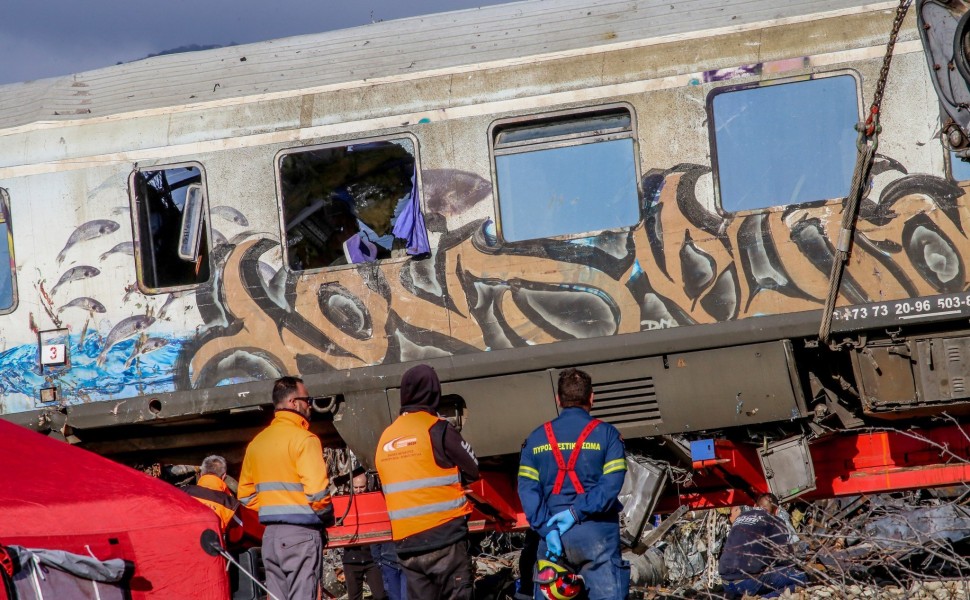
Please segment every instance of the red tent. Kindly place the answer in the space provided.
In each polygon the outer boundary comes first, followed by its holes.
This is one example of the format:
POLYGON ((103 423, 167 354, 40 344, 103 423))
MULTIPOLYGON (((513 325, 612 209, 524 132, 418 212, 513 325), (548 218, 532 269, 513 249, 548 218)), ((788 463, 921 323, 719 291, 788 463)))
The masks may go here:
POLYGON ((201 533, 206 529, 219 530, 219 521, 213 511, 171 485, 92 453, 55 440, 0 419, 0 544, 68 551, 85 555, 91 553, 99 559, 122 558, 133 563, 135 568, 130 584, 133 600, 186 598, 204 600, 229 598, 229 586, 224 559, 205 554, 200 544, 201 533))

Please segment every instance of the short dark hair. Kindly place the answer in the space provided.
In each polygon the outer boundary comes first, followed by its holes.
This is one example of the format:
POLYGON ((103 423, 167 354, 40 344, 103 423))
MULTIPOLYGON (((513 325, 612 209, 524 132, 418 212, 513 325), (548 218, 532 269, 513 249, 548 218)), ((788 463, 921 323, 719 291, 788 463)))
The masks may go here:
POLYGON ((561 407, 587 407, 591 406, 592 389, 591 377, 585 372, 581 370, 573 368, 568 368, 560 373, 558 383, 558 389, 557 391, 561 407))
POLYGON ((296 391, 298 384, 303 383, 301 378, 290 376, 285 376, 276 380, 274 384, 272 395, 274 406, 279 406, 290 398, 296 391))

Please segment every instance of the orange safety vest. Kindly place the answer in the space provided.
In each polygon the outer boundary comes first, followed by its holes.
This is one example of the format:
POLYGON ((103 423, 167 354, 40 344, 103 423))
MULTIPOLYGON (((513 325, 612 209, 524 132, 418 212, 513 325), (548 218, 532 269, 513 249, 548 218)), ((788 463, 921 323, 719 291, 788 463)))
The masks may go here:
POLYGON ((439 421, 438 417, 423 411, 403 413, 382 434, 376 452, 376 467, 382 483, 392 530, 392 536, 395 541, 429 530, 470 513, 472 509, 465 498, 458 467, 444 468, 436 465, 429 430, 439 421))
POLYGON ((206 474, 199 478, 198 485, 190 485, 185 487, 185 491, 198 500, 212 509, 220 519, 223 533, 225 532, 239 506, 239 502, 232 496, 228 487, 222 479, 212 474, 206 474))

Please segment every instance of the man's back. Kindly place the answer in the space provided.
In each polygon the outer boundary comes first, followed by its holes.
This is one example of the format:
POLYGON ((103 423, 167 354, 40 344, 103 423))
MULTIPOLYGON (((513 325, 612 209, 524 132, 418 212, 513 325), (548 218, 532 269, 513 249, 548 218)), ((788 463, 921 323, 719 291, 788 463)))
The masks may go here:
MULTIPOLYGON (((542 497, 546 499, 543 514, 536 516, 537 521, 543 521, 554 514, 577 504, 579 495, 571 478, 567 476, 563 477, 560 494, 552 494, 560 471, 544 426, 539 426, 527 439, 520 468, 534 469, 540 485, 542 497)), ((626 467, 622 439, 616 428, 606 422, 599 422, 588 434, 581 446, 575 466, 575 473, 584 491, 595 489, 605 474, 618 473, 619 485, 622 485, 623 476, 626 467)), ((565 408, 561 415, 550 423, 564 461, 568 463, 576 449, 574 445, 580 435, 592 420, 588 412, 580 408, 565 408)), ((614 519, 622 508, 615 495, 607 494, 591 505, 591 516, 614 519)))
POLYGON ((258 509, 261 524, 284 523, 315 526, 326 525, 332 517, 328 479, 319 438, 307 430, 307 422, 299 415, 286 411, 278 411, 271 424, 254 438, 247 448, 240 478, 239 492, 240 500, 250 508, 258 509))
POLYGON ((739 515, 729 531, 719 564, 719 572, 722 578, 729 580, 741 579, 749 575, 756 575, 771 567, 786 564, 785 556, 789 547, 787 533, 782 522, 762 508, 754 508, 739 515))

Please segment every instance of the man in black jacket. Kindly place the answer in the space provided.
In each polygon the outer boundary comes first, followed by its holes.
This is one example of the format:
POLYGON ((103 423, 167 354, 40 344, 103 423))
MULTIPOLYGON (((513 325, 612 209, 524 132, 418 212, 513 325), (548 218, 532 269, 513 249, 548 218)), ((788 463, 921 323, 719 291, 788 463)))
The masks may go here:
POLYGON ((759 496, 756 507, 737 516, 728 534, 719 563, 719 573, 724 583, 725 592, 734 597, 740 597, 746 594, 776 597, 783 591, 806 585, 808 576, 791 564, 791 549, 788 530, 776 515, 780 506, 777 497, 770 493, 759 496))
MULTIPOLYGON (((342 561, 348 597, 348 600, 363 600, 363 585, 365 580, 374 600, 387 600, 388 596, 383 583, 381 570, 374 552, 379 549, 373 545, 350 546, 344 549, 342 561)), ((353 494, 359 494, 367 492, 367 476, 364 472, 352 478, 353 494)))
POLYGON ((440 382, 434 369, 427 365, 418 365, 404 373, 401 383, 401 414, 383 433, 377 447, 375 465, 381 479, 391 525, 393 538, 407 582, 407 597, 414 600, 471 600, 473 593, 473 573, 467 538, 468 533, 467 516, 471 511, 462 486, 480 478, 477 460, 471 447, 451 424, 437 415, 441 394, 440 382))

